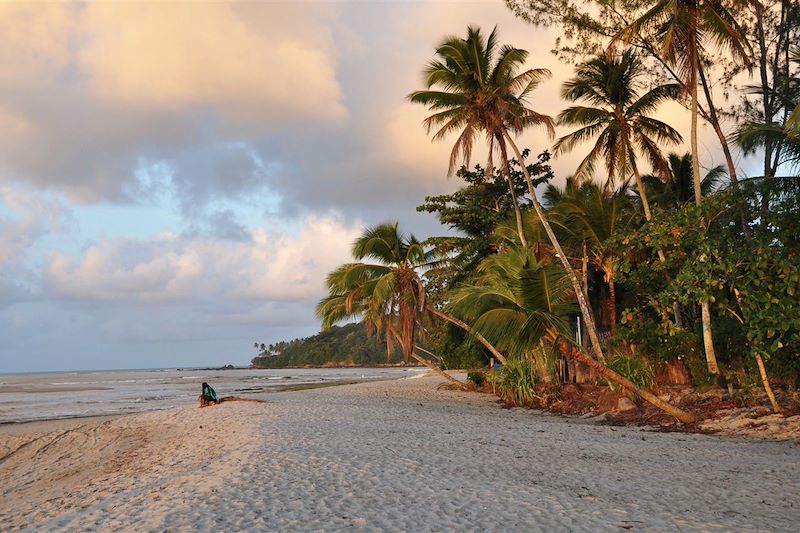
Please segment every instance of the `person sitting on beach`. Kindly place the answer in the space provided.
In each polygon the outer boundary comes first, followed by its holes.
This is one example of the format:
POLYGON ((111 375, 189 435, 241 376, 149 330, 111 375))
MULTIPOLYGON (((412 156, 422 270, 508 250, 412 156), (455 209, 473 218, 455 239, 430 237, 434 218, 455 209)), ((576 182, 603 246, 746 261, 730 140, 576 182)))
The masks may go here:
POLYGON ((208 383, 202 382, 202 392, 199 398, 200 402, 200 407, 204 407, 212 405, 215 405, 219 403, 216 393, 212 387, 208 383))

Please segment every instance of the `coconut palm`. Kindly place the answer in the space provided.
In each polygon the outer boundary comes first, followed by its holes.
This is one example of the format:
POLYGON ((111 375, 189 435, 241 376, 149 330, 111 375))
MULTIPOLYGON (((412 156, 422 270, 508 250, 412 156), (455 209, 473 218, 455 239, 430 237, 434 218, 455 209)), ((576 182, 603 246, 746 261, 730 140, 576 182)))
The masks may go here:
MULTIPOLYGON (((479 268, 479 277, 474 285, 454 291, 449 307, 454 313, 473 321, 474 328, 495 344, 504 348, 510 355, 523 356, 532 352, 544 338, 554 342, 561 337, 569 338, 566 316, 575 308, 570 302, 573 294, 572 282, 565 271, 553 264, 547 265, 537 259, 528 249, 516 247, 486 259, 479 268)), ((579 351, 574 350, 569 353, 576 361, 591 368, 603 377, 618 384, 687 424, 695 421, 693 416, 667 403, 579 351)))
MULTIPOLYGON (((734 140, 746 155, 754 153, 768 144, 778 147, 785 154, 782 163, 796 166, 800 164, 800 75, 795 74, 788 77, 785 84, 781 88, 775 90, 780 92, 778 100, 781 102, 788 114, 784 123, 770 123, 746 122, 740 125, 734 135, 734 140)), ((792 51, 791 61, 800 67, 800 46, 792 51)))
MULTIPOLYGON (((482 131, 488 139, 490 157, 497 146, 503 160, 503 167, 507 172, 506 144, 512 148, 524 176, 532 204, 557 252, 561 249, 537 198, 534 185, 523 156, 510 134, 519 134, 527 128, 536 125, 544 126, 552 137, 554 132, 552 119, 529 108, 526 99, 542 79, 550 75, 549 71, 535 68, 518 73, 529 52, 508 45, 501 47, 496 61, 494 55, 497 48, 496 27, 485 42, 478 28, 468 27, 466 40, 449 36, 436 50, 437 59, 433 60, 425 70, 427 90, 411 93, 408 98, 413 102, 426 104, 434 113, 424 123, 428 130, 439 127, 433 139, 440 139, 457 130, 461 133, 451 153, 450 162, 451 170, 459 157, 469 162, 475 135, 482 131), (429 90, 436 85, 443 90, 429 90)), ((589 334, 596 357, 604 362, 603 352, 579 283, 564 254, 560 252, 561 259, 573 284, 584 319, 589 326, 589 334)), ((517 230, 521 242, 527 246, 521 213, 516 209, 517 230)), ((509 181, 513 195, 513 184, 509 181)))
MULTIPOLYGON (((654 175, 644 175, 642 179, 648 195, 653 201, 663 209, 673 209, 694 200, 694 188, 691 152, 680 155, 671 152, 668 157, 668 162, 670 170, 670 178, 666 182, 654 175)), ((703 197, 710 194, 720 186, 724 180, 726 175, 722 165, 718 165, 707 172, 701 183, 703 197)))
POLYGON ((520 239, 525 242, 521 214, 514 185, 509 174, 509 162, 504 134, 508 127, 507 117, 513 115, 519 124, 524 126, 541 125, 552 135, 554 131, 552 119, 525 106, 525 98, 551 73, 545 69, 522 69, 529 52, 510 46, 499 46, 497 42, 497 27, 485 39, 480 29, 469 26, 465 40, 456 36, 447 37, 436 49, 436 58, 430 62, 424 71, 426 90, 416 91, 407 96, 411 102, 426 105, 433 113, 423 123, 429 133, 436 128, 433 139, 440 140, 455 132, 461 132, 451 151, 448 174, 452 174, 459 160, 469 166, 476 135, 485 135, 489 148, 487 171, 491 173, 493 156, 497 150, 501 158, 501 169, 511 192, 520 239))
POLYGON ((558 139, 554 147, 555 153, 571 151, 575 146, 596 138, 594 146, 576 169, 575 176, 579 180, 593 177, 597 160, 604 160, 608 174, 607 187, 613 189, 614 180, 625 181, 632 173, 635 178, 646 219, 651 220, 651 211, 637 162, 637 153, 645 156, 656 173, 666 181, 669 177, 669 169, 660 146, 681 142, 681 135, 667 124, 649 116, 665 101, 676 98, 680 91, 680 84, 664 84, 639 95, 646 72, 640 59, 630 49, 620 56, 612 57, 601 55, 578 66, 575 76, 563 85, 562 97, 571 102, 584 101, 589 105, 571 106, 558 115, 559 124, 567 126, 580 126, 577 130, 558 139))
POLYGON ((558 334, 569 335, 566 316, 575 310, 572 300, 572 289, 569 280, 561 267, 554 264, 543 264, 526 248, 516 247, 485 259, 478 268, 478 278, 473 285, 455 290, 448 306, 458 316, 463 316, 491 342, 513 356, 525 355, 544 337, 549 336, 552 342, 558 334))
MULTIPOLYGON (((364 319, 371 331, 385 336, 389 353, 393 350, 394 341, 399 342, 406 363, 411 358, 432 367, 431 363, 415 353, 420 324, 431 314, 448 321, 464 329, 490 350, 502 363, 506 359, 481 336, 460 320, 436 308, 428 303, 424 286, 418 274, 419 269, 425 266, 426 258, 422 243, 412 235, 406 236, 399 231, 397 223, 385 223, 366 230, 354 243, 352 252, 355 260, 372 259, 378 263, 361 262, 344 264, 329 274, 327 280, 329 295, 321 300, 316 307, 317 316, 322 320, 323 329, 327 329, 339 322, 360 318, 364 319)), ((446 379, 458 382, 445 374, 446 379)))
MULTIPOLYGON (((683 84, 684 90, 689 93, 691 104, 691 131, 690 135, 695 202, 699 206, 702 201, 702 192, 697 134, 698 106, 698 89, 701 64, 705 48, 710 45, 730 51, 733 57, 748 65, 750 61, 740 27, 721 0, 658 0, 655 5, 627 27, 621 34, 628 41, 653 29, 660 53, 665 62, 674 67, 683 84)), ((708 369, 711 374, 720 375, 713 343, 709 299, 702 299, 701 306, 704 345, 708 369)))
MULTIPOLYGON (((562 268, 553 264, 546 265, 540 261, 526 248, 516 247, 485 259, 478 268, 478 277, 475 283, 454 291, 449 306, 456 315, 463 316, 472 323, 473 327, 512 358, 524 357, 533 359, 533 353, 545 336, 554 343, 559 335, 570 336, 567 320, 567 315, 574 310, 571 285, 562 268)), ((548 381, 547 365, 539 361, 539 368, 544 379, 548 381)))
POLYGON ((326 329, 337 322, 363 315, 377 328, 379 334, 385 333, 390 347, 394 338, 390 331, 397 330, 403 341, 401 346, 404 359, 408 363, 417 336, 418 312, 425 307, 425 290, 415 270, 425 263, 425 254, 422 244, 413 236, 406 237, 399 232, 396 224, 383 224, 367 229, 353 244, 353 257, 359 260, 366 258, 376 260, 378 264, 360 262, 344 264, 329 274, 327 281, 330 294, 317 305, 317 313, 326 329))
POLYGON ((610 190, 593 182, 584 182, 578 186, 574 177, 568 180, 563 190, 550 184, 545 193, 545 198, 551 207, 551 211, 560 219, 561 225, 571 233, 571 244, 585 252, 587 262, 591 264, 597 272, 601 272, 609 290, 608 308, 612 333, 616 328, 616 270, 615 261, 621 253, 613 238, 630 230, 635 226, 640 218, 631 207, 631 199, 627 182, 615 190, 610 190))
MULTIPOLYGON (((451 153, 451 168, 461 155, 468 162, 476 132, 486 133, 492 155, 496 142, 502 157, 506 143, 512 150, 519 164, 527 185, 531 203, 570 280, 588 330, 594 354, 601 363, 593 361, 591 366, 601 372, 611 372, 604 364, 603 352, 595 326, 579 282, 550 225, 536 194, 536 190, 524 157, 511 134, 518 135, 530 126, 543 125, 553 135, 552 119, 529 108, 526 101, 529 94, 549 72, 542 69, 534 69, 518 74, 518 70, 528 56, 527 51, 508 46, 502 47, 498 61, 484 51, 496 49, 496 29, 484 45, 479 29, 469 28, 466 40, 450 36, 435 52, 440 58, 431 62, 425 72, 428 89, 438 85, 443 91, 418 91, 408 96, 411 101, 425 104, 436 113, 426 120, 425 125, 429 128, 441 126, 433 138, 440 139, 457 130, 461 130, 461 134, 451 153), (498 88, 492 91, 484 91, 488 81, 498 88)), ((644 397, 666 411, 674 413, 674 408, 655 398, 644 397)), ((517 214, 518 233, 521 241, 525 243, 521 214, 517 214)), ((677 417, 683 421, 693 420, 693 417, 681 411, 677 417)), ((503 157, 506 172, 508 157, 503 157)))

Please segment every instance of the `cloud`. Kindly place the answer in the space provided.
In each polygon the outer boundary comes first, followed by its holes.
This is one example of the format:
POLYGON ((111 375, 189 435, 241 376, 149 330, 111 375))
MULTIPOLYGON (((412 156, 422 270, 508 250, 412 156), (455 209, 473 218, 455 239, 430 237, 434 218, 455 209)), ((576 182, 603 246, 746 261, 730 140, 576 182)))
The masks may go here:
POLYGON ((147 202, 136 181, 140 160, 183 163, 208 149, 225 158, 218 146, 282 135, 287 128, 339 123, 348 118, 336 72, 337 55, 330 28, 338 13, 337 6, 318 6, 312 11, 302 4, 242 4, 211 2, 190 5, 177 3, 77 4, 3 4, 0 8, 0 32, 4 40, 0 52, 0 125, 7 134, 0 141, 0 182, 26 182, 40 188, 65 192, 76 202, 147 202))
POLYGON ((196 302, 214 302, 220 306, 228 302, 257 301, 292 301, 320 297, 323 293, 326 273, 349 259, 350 245, 360 231, 360 225, 344 223, 339 215, 305 217, 297 234, 260 228, 252 230, 247 241, 221 239, 208 235, 181 235, 166 234, 153 241, 117 239, 90 245, 78 259, 57 251, 50 254, 43 269, 44 283, 52 297, 66 300, 110 302, 157 305, 196 302))
POLYGON ((347 114, 340 102, 340 92, 324 26, 318 26, 324 17, 309 16, 305 7, 272 3, 268 16, 248 6, 222 2, 194 3, 190 8, 178 3, 88 4, 82 19, 81 32, 87 43, 78 53, 80 65, 88 75, 90 89, 103 100, 126 106, 174 110, 209 107, 235 121, 262 124, 266 121, 293 121, 305 118, 317 120, 340 120, 347 114))
POLYGON ((0 308, 31 299, 37 296, 40 292, 37 269, 31 263, 34 248, 44 239, 57 235, 65 235, 73 224, 72 213, 61 199, 52 195, 40 194, 24 188, 0 184, 0 308))

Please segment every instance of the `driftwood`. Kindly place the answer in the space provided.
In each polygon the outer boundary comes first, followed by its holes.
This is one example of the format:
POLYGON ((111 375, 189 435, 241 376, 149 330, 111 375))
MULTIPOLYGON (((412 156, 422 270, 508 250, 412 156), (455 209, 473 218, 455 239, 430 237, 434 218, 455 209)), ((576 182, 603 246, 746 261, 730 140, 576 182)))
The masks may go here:
POLYGON ((219 403, 235 401, 245 402, 266 403, 266 400, 242 398, 235 396, 220 397, 217 401, 212 400, 208 400, 205 396, 201 394, 199 398, 201 408, 209 406, 213 406, 219 403))

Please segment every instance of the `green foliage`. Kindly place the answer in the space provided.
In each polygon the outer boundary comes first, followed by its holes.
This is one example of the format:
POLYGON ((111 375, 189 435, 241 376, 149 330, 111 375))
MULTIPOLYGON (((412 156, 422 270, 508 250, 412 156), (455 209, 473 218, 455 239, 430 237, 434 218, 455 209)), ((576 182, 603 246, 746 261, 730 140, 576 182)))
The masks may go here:
POLYGON ((535 369, 528 358, 516 357, 509 359, 508 364, 493 373, 492 381, 496 394, 507 403, 517 406, 530 406, 538 398, 535 392, 537 381, 535 369))
POLYGON ((633 49, 628 49, 618 57, 601 54, 578 66, 575 77, 564 83, 561 96, 572 102, 582 101, 583 105, 571 106, 558 115, 558 124, 579 127, 575 131, 560 138, 554 145, 554 152, 558 154, 571 151, 575 147, 596 138, 594 146, 578 166, 574 176, 580 180, 593 177, 596 162, 603 159, 609 180, 612 184, 615 178, 627 179, 637 167, 636 152, 643 155, 665 180, 668 175, 668 169, 661 150, 661 146, 681 142, 681 136, 675 129, 663 122, 648 116, 656 111, 660 104, 678 96, 681 87, 677 84, 666 84, 651 89, 642 96, 638 93, 647 70, 633 49))
MULTIPOLYGON (((649 362, 641 358, 628 356, 623 354, 620 354, 608 360, 608 367, 618 374, 631 381, 639 387, 646 390, 651 389, 655 384, 655 373, 649 362)), ((609 386, 614 390, 620 387, 616 383, 609 381, 609 386)))
POLYGON ((446 321, 440 320, 435 322, 426 330, 425 343, 429 349, 441 357, 440 366, 444 369, 464 369, 484 367, 487 363, 489 355, 481 344, 473 341, 465 331, 446 321))
POLYGON ((476 388, 481 388, 486 381, 486 374, 481 371, 475 371, 467 373, 467 380, 473 383, 476 388))
POLYGON ((533 125, 543 125, 552 136, 554 132, 552 119, 527 107, 527 98, 543 79, 549 78, 550 71, 543 69, 523 69, 529 55, 527 51, 507 45, 499 46, 496 27, 486 38, 480 28, 469 26, 465 38, 449 36, 436 48, 436 58, 429 62, 424 72, 426 89, 408 94, 409 101, 427 106, 433 113, 423 123, 429 132, 435 130, 433 140, 439 140, 459 131, 458 137, 450 156, 449 174, 454 170, 458 161, 469 164, 475 138, 479 135, 486 137, 489 143, 490 162, 496 148, 504 158, 505 146, 504 134, 508 132, 518 133, 533 125))
POLYGON ((326 331, 310 337, 297 339, 287 342, 281 342, 271 346, 271 351, 261 350, 260 354, 251 361, 252 366, 258 368, 283 368, 287 367, 335 365, 350 366, 366 366, 387 363, 396 363, 402 360, 401 353, 396 349, 388 358, 386 348, 373 337, 369 339, 365 323, 352 323, 342 327, 334 326, 326 331))
POLYGON ((512 356, 523 356, 546 335, 552 336, 559 333, 569 334, 566 319, 574 310, 574 306, 570 300, 573 296, 571 284, 560 265, 545 264, 535 258, 530 250, 516 247, 490 257, 481 263, 475 284, 454 290, 448 307, 471 323, 473 328, 500 350, 512 356))
MULTIPOLYGON (((497 246, 492 237, 492 233, 498 225, 514 218, 513 201, 508 184, 498 166, 490 177, 482 166, 476 165, 472 171, 462 166, 455 175, 467 184, 450 195, 426 196, 424 204, 417 207, 417 211, 435 213, 440 223, 459 232, 456 236, 432 237, 425 242, 433 247, 428 255, 433 261, 430 268, 425 272, 426 286, 433 296, 464 281, 483 259, 497 251, 497 246)), ((554 176, 549 164, 550 154, 545 151, 538 155, 536 163, 528 164, 527 169, 535 186, 550 181, 554 176)), ((514 186, 514 193, 523 211, 530 205, 525 196, 528 190, 523 175, 515 158, 509 162, 509 175, 514 186)), ((522 157, 528 158, 529 150, 524 149, 522 157)))
POLYGON ((652 358, 658 361, 668 361, 676 359, 683 359, 694 356, 703 357, 701 338, 694 332, 682 329, 669 328, 665 323, 635 309, 626 309, 622 314, 622 319, 617 331, 620 340, 626 341, 635 348, 638 356, 652 358))
POLYGON ((394 343, 398 341, 402 344, 404 359, 408 361, 413 351, 417 336, 420 311, 425 307, 426 293, 416 270, 425 263, 424 247, 413 235, 407 236, 399 232, 398 223, 384 223, 365 230, 353 244, 353 257, 358 260, 369 258, 378 264, 361 262, 344 264, 329 274, 327 280, 329 294, 317 304, 316 311, 324 330, 339 322, 361 318, 379 334, 384 333, 388 351, 392 352, 394 343))
POLYGON ((638 341, 665 359, 675 355, 674 349, 687 334, 700 336, 698 320, 688 325, 688 331, 677 327, 673 322, 671 302, 675 301, 691 312, 702 299, 710 299, 716 317, 713 328, 718 332, 739 330, 727 342, 716 340, 723 346, 728 363, 747 360, 757 351, 772 367, 795 371, 800 344, 800 252, 797 241, 797 226, 800 215, 795 188, 773 178, 753 183, 746 182, 707 198, 702 206, 686 205, 674 214, 663 217, 622 240, 636 252, 621 262, 620 269, 643 297, 640 305, 625 314, 640 322, 638 341), (763 213, 758 222, 750 225, 746 235, 741 226, 742 210, 763 213), (654 258, 652 249, 663 249, 667 258, 664 264, 654 258), (661 341, 647 340, 648 332, 655 331, 661 341), (645 327, 646 319, 658 322, 657 328, 645 327), (637 256, 644 259, 637 263, 629 259, 637 256))

